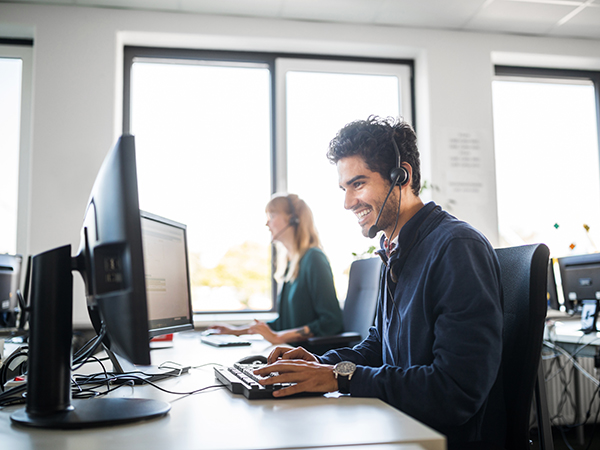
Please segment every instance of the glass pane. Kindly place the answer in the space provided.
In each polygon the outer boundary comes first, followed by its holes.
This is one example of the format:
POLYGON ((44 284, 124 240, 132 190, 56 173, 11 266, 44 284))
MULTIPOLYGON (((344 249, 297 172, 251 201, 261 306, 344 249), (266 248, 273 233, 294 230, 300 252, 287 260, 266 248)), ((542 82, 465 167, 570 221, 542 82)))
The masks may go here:
POLYGON ((596 111, 593 84, 568 81, 533 80, 529 81, 493 81, 494 126, 500 238, 503 246, 542 242, 548 245, 554 257, 598 251, 600 243, 600 190, 596 111))
POLYGON ((21 93, 22 63, 21 59, 0 58, 0 166, 2 170, 2 188, 0 192, 0 253, 16 253, 17 227, 18 181, 20 136, 21 93))
POLYGON ((399 79, 395 76, 367 75, 289 71, 286 76, 287 106, 288 191, 299 195, 311 207, 325 251, 331 262, 337 292, 341 302, 345 297, 347 288, 349 267, 355 258, 353 254, 362 255, 372 246, 379 246, 378 238, 370 240, 362 235, 354 214, 343 209, 344 195, 339 187, 337 169, 326 158, 328 144, 340 128, 352 121, 367 118, 370 114, 396 117, 400 115, 399 79))
POLYGON ((231 67, 199 64, 155 63, 138 62, 133 65, 131 88, 132 132, 136 138, 141 209, 187 224, 188 230, 193 307, 195 311, 269 310, 272 306, 270 276, 270 236, 266 227, 265 206, 270 197, 270 76, 267 67, 231 67))

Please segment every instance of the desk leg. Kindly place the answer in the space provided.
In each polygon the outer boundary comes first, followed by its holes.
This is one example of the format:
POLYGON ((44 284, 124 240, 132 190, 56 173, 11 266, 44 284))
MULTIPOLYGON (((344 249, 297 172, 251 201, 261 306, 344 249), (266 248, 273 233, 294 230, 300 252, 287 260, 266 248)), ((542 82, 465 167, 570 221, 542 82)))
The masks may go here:
MULTIPOLYGON (((580 416, 581 396, 581 390, 579 378, 580 374, 578 370, 574 370, 573 381, 575 400, 575 424, 580 423, 582 419, 580 416)), ((576 436, 576 441, 578 445, 584 445, 585 441, 584 432, 584 426, 578 426, 575 428, 576 436)), ((578 358, 574 356, 573 358, 576 362, 578 358)))

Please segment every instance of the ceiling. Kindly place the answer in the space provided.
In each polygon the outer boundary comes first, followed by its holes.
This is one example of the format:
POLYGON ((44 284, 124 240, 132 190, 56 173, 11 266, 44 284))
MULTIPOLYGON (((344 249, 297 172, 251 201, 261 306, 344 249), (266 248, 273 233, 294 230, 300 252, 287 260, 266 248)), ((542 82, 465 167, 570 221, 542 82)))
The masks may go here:
POLYGON ((600 40, 600 0, 8 0, 13 3, 37 3, 163 11, 288 19, 293 20, 426 28, 519 34, 542 36, 570 37, 600 40))

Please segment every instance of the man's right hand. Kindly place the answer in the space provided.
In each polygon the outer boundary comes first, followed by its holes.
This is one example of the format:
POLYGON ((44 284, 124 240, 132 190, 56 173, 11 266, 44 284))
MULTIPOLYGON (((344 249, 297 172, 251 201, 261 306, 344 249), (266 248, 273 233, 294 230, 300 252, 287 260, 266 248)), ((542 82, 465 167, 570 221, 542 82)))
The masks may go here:
POLYGON ((316 356, 301 347, 297 347, 292 349, 289 347, 277 347, 272 351, 268 357, 268 365, 273 363, 280 359, 296 359, 303 360, 311 362, 319 362, 316 356))

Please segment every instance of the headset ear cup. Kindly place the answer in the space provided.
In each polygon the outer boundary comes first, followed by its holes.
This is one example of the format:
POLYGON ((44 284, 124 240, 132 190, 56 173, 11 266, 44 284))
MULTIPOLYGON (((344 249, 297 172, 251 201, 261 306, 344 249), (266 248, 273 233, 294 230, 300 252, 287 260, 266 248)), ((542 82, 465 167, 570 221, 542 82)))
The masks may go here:
POLYGON ((392 183, 396 182, 395 183, 400 186, 404 186, 409 180, 409 175, 407 170, 403 167, 397 167, 391 170, 391 179, 392 183))
POLYGON ((288 199, 288 203, 290 214, 289 224, 292 226, 298 226, 300 222, 299 217, 297 216, 295 207, 292 200, 289 195, 285 197, 288 199))

